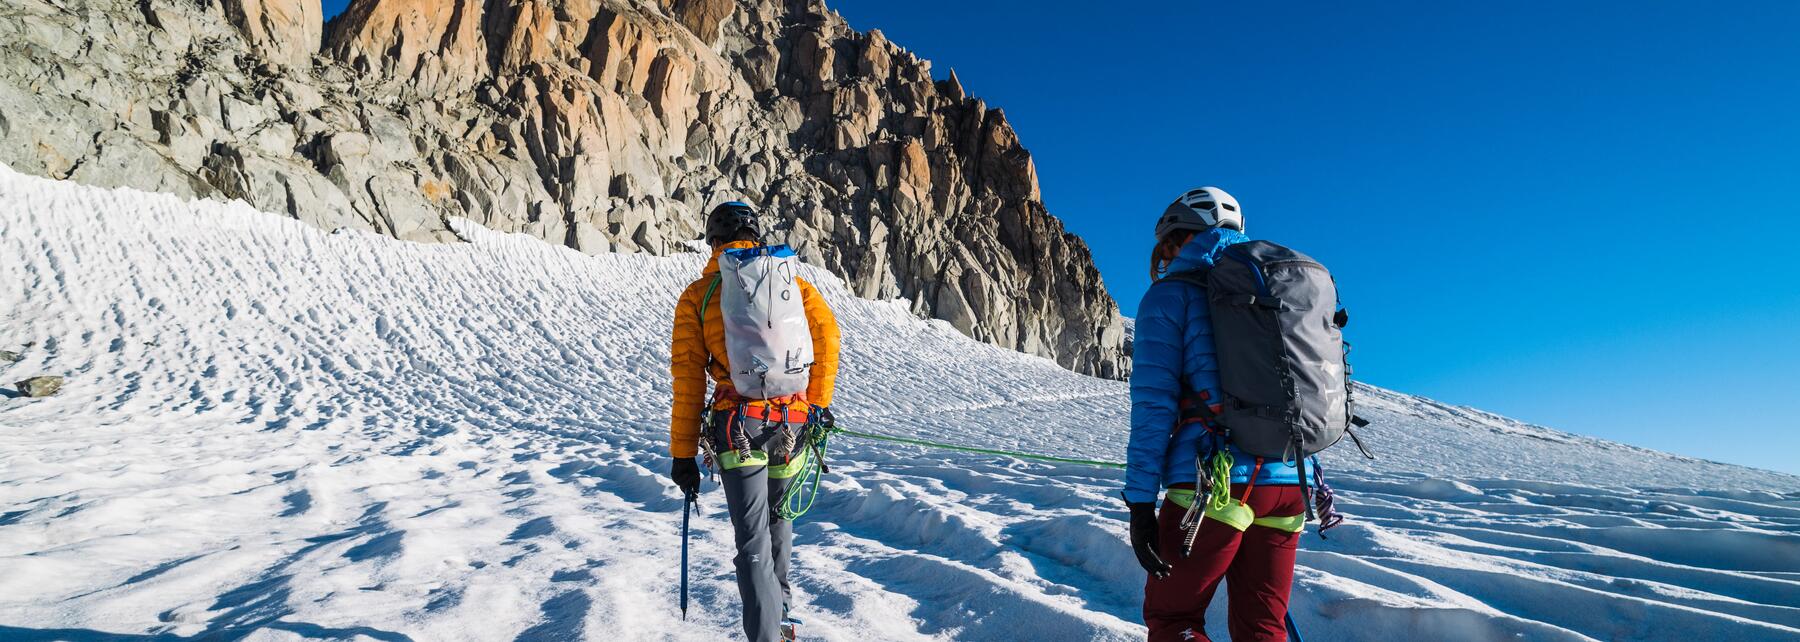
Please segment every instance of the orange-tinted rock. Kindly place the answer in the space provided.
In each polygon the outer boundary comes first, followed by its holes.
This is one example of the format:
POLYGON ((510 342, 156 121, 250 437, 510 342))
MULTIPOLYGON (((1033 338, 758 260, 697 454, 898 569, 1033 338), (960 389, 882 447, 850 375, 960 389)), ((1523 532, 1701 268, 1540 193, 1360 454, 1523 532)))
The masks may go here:
POLYGON ((324 51, 363 73, 376 73, 386 77, 419 82, 420 93, 432 94, 469 88, 484 75, 487 51, 482 32, 482 0, 353 0, 344 13, 331 22, 324 51))
POLYGON ((737 9, 736 0, 681 0, 673 9, 680 22, 703 42, 709 45, 716 43, 719 39, 721 23, 737 9))

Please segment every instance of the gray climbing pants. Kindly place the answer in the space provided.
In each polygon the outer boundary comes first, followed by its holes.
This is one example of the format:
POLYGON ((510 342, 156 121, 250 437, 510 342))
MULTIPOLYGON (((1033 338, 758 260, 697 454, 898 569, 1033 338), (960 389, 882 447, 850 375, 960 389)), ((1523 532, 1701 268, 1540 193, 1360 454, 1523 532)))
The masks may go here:
POLYGON ((721 479, 734 532, 736 551, 734 562, 738 586, 743 604, 743 626, 748 639, 754 642, 781 642, 780 629, 790 597, 788 574, 793 532, 792 522, 775 517, 774 507, 793 480, 769 478, 767 466, 753 465, 721 471, 721 479))

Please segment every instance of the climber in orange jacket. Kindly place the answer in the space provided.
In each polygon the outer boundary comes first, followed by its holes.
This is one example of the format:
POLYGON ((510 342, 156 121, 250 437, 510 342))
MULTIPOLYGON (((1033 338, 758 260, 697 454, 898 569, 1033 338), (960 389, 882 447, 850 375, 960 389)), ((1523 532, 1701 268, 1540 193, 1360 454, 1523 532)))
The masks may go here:
POLYGON ((757 247, 761 234, 755 209, 738 201, 717 206, 708 217, 706 239, 714 252, 699 278, 686 288, 675 307, 670 355, 673 391, 670 431, 671 478, 689 496, 697 492, 702 474, 696 458, 704 444, 712 464, 718 466, 734 530, 737 553, 734 561, 744 612, 742 626, 751 641, 793 640, 794 628, 787 611, 790 593, 787 574, 792 542, 792 525, 773 509, 805 462, 805 451, 794 447, 791 431, 784 440, 780 434, 805 424, 808 414, 830 406, 838 363, 839 329, 826 301, 813 285, 796 277, 812 348, 812 361, 804 392, 775 399, 745 398, 733 385, 719 286, 720 255, 727 250, 757 247), (713 396, 706 398, 708 376, 715 383, 713 396))

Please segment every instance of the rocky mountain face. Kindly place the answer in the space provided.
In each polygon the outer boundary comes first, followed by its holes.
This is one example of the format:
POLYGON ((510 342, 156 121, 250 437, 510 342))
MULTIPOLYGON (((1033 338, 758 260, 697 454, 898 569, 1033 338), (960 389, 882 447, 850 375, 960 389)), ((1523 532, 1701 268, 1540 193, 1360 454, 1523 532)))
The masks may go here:
POLYGON ((8 0, 0 10, 0 160, 21 171, 107 186, 128 186, 202 197, 234 198, 323 227, 364 228, 408 240, 454 242, 449 216, 587 251, 676 252, 699 235, 705 212, 719 202, 743 198, 782 220, 780 237, 799 245, 805 259, 841 274, 861 297, 906 299, 917 313, 941 318, 976 339, 1053 358, 1071 370, 1118 378, 1129 372, 1122 322, 1084 243, 1044 210, 1032 160, 1002 112, 967 94, 954 74, 935 82, 930 65, 873 31, 859 34, 820 2, 801 0, 354 0, 343 14, 324 24, 317 0, 8 0))

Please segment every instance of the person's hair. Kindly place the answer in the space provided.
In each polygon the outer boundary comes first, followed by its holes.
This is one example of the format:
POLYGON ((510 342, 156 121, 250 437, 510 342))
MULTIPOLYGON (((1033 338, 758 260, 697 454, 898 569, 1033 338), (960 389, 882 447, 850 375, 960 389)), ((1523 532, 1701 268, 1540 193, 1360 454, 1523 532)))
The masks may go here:
POLYGON ((1164 276, 1170 265, 1178 256, 1182 247, 1197 234, 1191 230, 1175 230, 1158 240, 1152 251, 1150 263, 1150 275, 1152 282, 1158 280, 1164 276))

